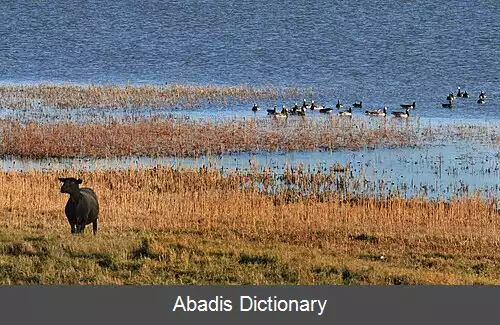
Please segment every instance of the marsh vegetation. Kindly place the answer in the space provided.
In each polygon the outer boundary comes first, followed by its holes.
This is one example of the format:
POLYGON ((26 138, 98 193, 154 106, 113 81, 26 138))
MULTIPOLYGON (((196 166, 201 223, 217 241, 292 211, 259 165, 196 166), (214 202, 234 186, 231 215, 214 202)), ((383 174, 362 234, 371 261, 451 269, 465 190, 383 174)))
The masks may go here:
MULTIPOLYGON (((281 166, 277 168, 260 168, 252 162, 244 169, 205 165, 189 167, 166 164, 133 168, 105 169, 96 164, 92 170, 46 168, 0 171, 0 282, 8 284, 76 283, 85 284, 167 283, 175 284, 500 284, 498 187, 485 192, 451 190, 446 198, 406 192, 394 179, 384 178, 390 170, 380 171, 378 181, 369 181, 354 163, 329 162, 316 169, 302 166, 281 166), (67 198, 60 193, 58 178, 79 177, 98 194, 100 207, 98 235, 70 235, 64 211, 67 198)), ((426 125, 416 116, 404 121, 389 118, 291 117, 284 121, 266 117, 201 120, 168 116, 127 116, 94 122, 21 120, 8 116, 0 121, 0 156, 35 160, 71 158, 91 159, 121 157, 193 157, 254 152, 278 153, 397 148, 412 148, 461 141, 496 148, 500 142, 497 124, 464 124, 426 125)), ((297 97, 297 90, 256 89, 248 87, 196 87, 175 85, 163 87, 41 85, 37 86, 0 86, 0 106, 14 110, 38 110, 41 105, 63 110, 87 107, 99 109, 119 107, 193 107, 202 102, 247 101, 297 97)), ((412 163, 417 181, 422 168, 438 168, 431 172, 479 175, 498 179, 498 163, 493 161, 474 168, 478 161, 443 170, 441 158, 436 167, 424 156, 412 163)))

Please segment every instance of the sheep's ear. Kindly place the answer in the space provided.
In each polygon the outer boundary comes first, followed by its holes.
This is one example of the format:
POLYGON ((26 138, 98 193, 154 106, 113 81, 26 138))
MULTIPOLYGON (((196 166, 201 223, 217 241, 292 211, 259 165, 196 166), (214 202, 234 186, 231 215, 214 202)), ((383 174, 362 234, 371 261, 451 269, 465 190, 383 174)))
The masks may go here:
POLYGON ((78 184, 82 184, 83 181, 81 179, 77 179, 76 182, 78 184))
POLYGON ((64 182, 65 182, 66 179, 64 178, 59 178, 59 181, 64 182))

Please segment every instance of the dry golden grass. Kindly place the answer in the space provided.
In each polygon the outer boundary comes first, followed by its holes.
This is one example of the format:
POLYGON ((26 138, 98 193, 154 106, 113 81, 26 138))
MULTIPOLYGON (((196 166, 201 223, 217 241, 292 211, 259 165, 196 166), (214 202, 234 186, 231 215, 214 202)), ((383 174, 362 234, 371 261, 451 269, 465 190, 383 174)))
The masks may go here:
POLYGON ((217 86, 213 85, 199 86, 175 84, 162 86, 146 85, 139 86, 99 85, 53 84, 41 84, 37 85, 0 85, 0 107, 11 108, 32 108, 42 106, 68 109, 85 107, 96 108, 121 108, 126 107, 130 108, 153 107, 197 107, 202 101, 223 104, 236 100, 271 100, 293 96, 297 96, 298 92, 296 88, 279 89, 275 88, 259 88, 248 86, 217 86))
POLYGON ((258 184, 272 185, 284 179, 268 172, 224 175, 215 170, 205 169, 176 171, 165 166, 149 170, 81 172, 85 185, 94 188, 101 204, 99 235, 71 236, 64 214, 64 207, 67 197, 59 192, 60 185, 56 178, 63 176, 77 176, 59 172, 0 173, 0 277, 4 283, 241 283, 267 284, 364 283, 392 284, 431 283, 457 284, 488 283, 500 284, 499 219, 495 198, 487 202, 475 196, 444 202, 434 203, 421 199, 404 200, 396 197, 376 200, 373 196, 349 198, 341 186, 326 193, 320 191, 321 184, 331 184, 338 174, 325 175, 307 174, 300 177, 285 176, 286 182, 298 185, 296 190, 263 191, 258 184), (300 194, 303 189, 311 190, 310 196, 300 194))

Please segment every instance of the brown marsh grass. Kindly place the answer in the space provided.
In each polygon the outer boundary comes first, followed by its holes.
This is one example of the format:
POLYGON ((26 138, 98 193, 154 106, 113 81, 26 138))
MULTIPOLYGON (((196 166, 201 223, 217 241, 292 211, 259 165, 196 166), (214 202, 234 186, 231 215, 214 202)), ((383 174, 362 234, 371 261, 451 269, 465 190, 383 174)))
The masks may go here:
POLYGON ((324 119, 291 119, 287 121, 278 121, 274 119, 245 119, 214 122, 208 121, 193 121, 172 118, 162 119, 141 119, 130 122, 117 122, 94 124, 66 123, 49 124, 30 122, 25 124, 15 121, 5 120, 0 123, 0 155, 10 155, 35 158, 50 157, 103 157, 137 155, 158 156, 190 156, 257 151, 329 150, 349 148, 355 149, 366 147, 397 146, 415 146, 426 140, 434 139, 435 131, 428 127, 421 127, 414 122, 396 123, 380 121, 372 124, 361 118, 348 119, 333 117, 324 119))
POLYGON ((51 124, 34 122, 22 123, 11 120, 0 121, 0 155, 9 155, 34 158, 53 157, 107 157, 137 155, 142 156, 159 156, 196 157, 202 155, 264 151, 327 150, 415 146, 442 140, 446 141, 460 139, 471 140, 494 145, 500 144, 497 129, 491 126, 463 126, 457 125, 435 126, 421 126, 418 119, 407 121, 395 121, 391 119, 380 119, 368 121, 361 117, 345 118, 332 116, 324 119, 290 119, 285 121, 268 118, 235 119, 218 121, 193 121, 180 118, 139 118, 101 123, 87 123, 63 122, 51 124))
POLYGON ((177 84, 160 86, 148 85, 133 86, 129 85, 122 86, 116 85, 88 85, 66 84, 40 84, 36 85, 0 85, 0 107, 11 108, 32 108, 42 106, 67 109, 88 107, 93 108, 135 108, 150 107, 154 108, 161 107, 196 107, 203 101, 211 103, 227 104, 229 102, 241 100, 247 101, 252 100, 274 100, 280 98, 287 98, 298 95, 299 90, 295 88, 258 88, 244 85, 240 86, 220 86, 212 85, 200 86, 177 84))
POLYGON ((175 170, 169 167, 159 167, 149 170, 107 171, 84 172, 74 175, 62 172, 0 172, 0 278, 2 283, 77 283, 100 284, 144 283, 209 284, 352 284, 365 283, 388 284, 447 284, 500 283, 499 225, 500 221, 495 198, 487 200, 472 196, 445 202, 430 202, 424 199, 405 200, 398 197, 376 198, 372 196, 345 198, 336 190, 326 193, 320 189, 329 178, 338 176, 340 169, 328 176, 320 176, 313 173, 279 176, 266 171, 223 175, 219 171, 207 168, 175 170), (97 192, 101 206, 99 235, 71 236, 64 214, 64 207, 67 197, 59 192, 60 183, 56 179, 61 176, 79 176, 97 192), (297 187, 295 192, 286 187, 277 191, 266 191, 259 185, 279 179, 297 187), (299 194, 305 187, 310 195, 299 194))

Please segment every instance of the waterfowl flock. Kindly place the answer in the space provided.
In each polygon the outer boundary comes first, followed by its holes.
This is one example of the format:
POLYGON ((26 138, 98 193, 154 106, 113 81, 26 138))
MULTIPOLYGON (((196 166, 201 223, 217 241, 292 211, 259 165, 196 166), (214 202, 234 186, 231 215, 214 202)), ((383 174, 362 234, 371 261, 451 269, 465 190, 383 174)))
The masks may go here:
MULTIPOLYGON (((307 110, 318 111, 322 114, 332 114, 335 110, 330 107, 325 107, 316 103, 312 100, 310 104, 304 99, 302 106, 299 107, 297 102, 290 109, 283 105, 281 111, 277 111, 277 105, 274 105, 272 109, 267 109, 267 114, 277 118, 286 118, 290 115, 306 116, 307 110)), ((369 116, 381 116, 383 117, 387 116, 388 107, 384 107, 380 109, 365 110, 365 114, 369 116)), ((406 108, 406 112, 393 112, 392 116, 397 117, 409 117, 408 110, 410 108, 415 108, 416 105, 414 101, 412 104, 401 104, 401 107, 406 108)), ((338 111, 338 116, 352 116, 352 107, 349 106, 346 110, 338 111)), ((252 111, 255 113, 261 109, 257 104, 253 104, 252 111)), ((343 108, 343 104, 338 99, 336 106, 337 109, 343 108)), ((362 102, 356 103, 352 106, 361 109, 363 106, 362 102)))
MULTIPOLYGON (((459 86, 458 88, 456 97, 452 91, 446 98, 448 102, 446 103, 442 103, 442 107, 445 108, 453 108, 454 104, 455 98, 468 98, 471 96, 467 93, 467 91, 462 92, 461 88, 459 86)), ((477 101, 478 104, 484 104, 486 96, 484 92, 482 90, 479 95, 479 97, 477 101)))
MULTIPOLYGON (((306 110, 317 111, 322 114, 332 114, 335 110, 331 107, 326 107, 317 103, 312 99, 310 104, 304 99, 302 104, 299 108, 298 103, 289 109, 284 104, 280 113, 276 111, 276 105, 271 109, 267 109, 268 115, 269 115, 279 118, 286 118, 290 115, 306 116, 306 110)), ((456 96, 453 92, 450 92, 446 98, 448 102, 440 104, 442 108, 453 108, 455 99, 458 98, 469 98, 470 96, 466 91, 462 91, 459 86, 456 96)), ((390 115, 397 118, 406 118, 410 117, 410 110, 416 108, 416 102, 414 101, 411 103, 406 103, 400 104, 400 107, 404 109, 404 111, 393 111, 390 115)), ((365 115, 371 116, 386 117, 388 114, 388 109, 385 105, 383 108, 365 110, 365 115)), ((358 102, 354 102, 352 106, 343 111, 338 111, 337 116, 352 116, 352 108, 363 108, 363 101, 358 102)), ((484 104, 486 99, 486 94, 481 90, 477 103, 484 104)), ((334 108, 339 109, 344 108, 339 98, 334 108)), ((253 104, 252 111, 255 113, 261 109, 257 104, 253 104)))

